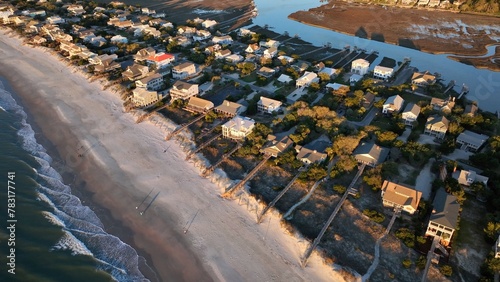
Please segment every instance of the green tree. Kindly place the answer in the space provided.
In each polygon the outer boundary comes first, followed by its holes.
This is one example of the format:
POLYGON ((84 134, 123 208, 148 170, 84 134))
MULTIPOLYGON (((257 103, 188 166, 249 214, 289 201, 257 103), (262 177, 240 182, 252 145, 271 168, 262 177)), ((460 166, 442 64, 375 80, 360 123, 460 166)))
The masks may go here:
POLYGON ((407 269, 411 267, 412 263, 410 259, 404 259, 402 262, 403 267, 407 269))
POLYGON ((304 181, 317 181, 327 176, 327 172, 325 168, 318 164, 312 164, 307 171, 301 173, 300 177, 298 178, 304 181))
POLYGON ((372 187, 372 190, 376 191, 380 189, 382 184, 381 170, 381 166, 380 165, 367 171, 363 177, 363 181, 368 185, 372 187))
POLYGON ((500 222, 495 222, 489 221, 486 226, 483 230, 485 234, 489 241, 494 242, 498 237, 499 232, 500 234, 500 222))
POLYGON ((316 82, 312 82, 309 86, 308 88, 308 92, 316 92, 320 90, 320 84, 316 82))
POLYGON ((331 79, 329 74, 325 73, 319 73, 319 75, 318 75, 322 83, 323 82, 329 82, 330 80, 331 79))
POLYGON ((340 194, 344 194, 346 191, 346 187, 342 185, 336 184, 338 185, 334 185, 333 188, 334 191, 340 194))
POLYGON ((439 269, 441 273, 445 276, 450 277, 452 275, 453 271, 451 266, 447 265, 444 265, 439 268, 439 269))
POLYGON ((495 273, 500 272, 500 258, 492 258, 488 263, 488 269, 493 273, 495 273))
POLYGON ((378 143, 383 146, 390 146, 392 143, 398 136, 397 134, 391 131, 378 131, 377 133, 376 131, 377 139, 378 143))
POLYGON ((254 64, 250 62, 245 62, 243 63, 238 63, 237 66, 240 70, 241 71, 241 75, 244 76, 248 75, 254 71, 256 69, 255 64, 254 64))
POLYGON ((491 147, 491 149, 495 152, 500 151, 500 135, 497 135, 490 138, 489 143, 491 147))

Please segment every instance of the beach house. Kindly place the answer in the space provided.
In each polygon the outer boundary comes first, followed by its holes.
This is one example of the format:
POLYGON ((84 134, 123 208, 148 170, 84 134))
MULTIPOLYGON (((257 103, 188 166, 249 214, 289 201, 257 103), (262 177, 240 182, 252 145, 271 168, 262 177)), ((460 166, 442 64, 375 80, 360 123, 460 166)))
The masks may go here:
POLYGON ((204 21, 203 21, 201 25, 202 25, 203 28, 208 29, 215 27, 218 23, 217 21, 208 19, 204 21))
POLYGON ((260 150, 260 152, 264 154, 269 155, 276 158, 278 155, 284 152, 293 145, 293 141, 290 139, 288 135, 282 136, 284 137, 278 138, 277 136, 270 134, 267 138, 267 143, 260 150))
POLYGON ((231 51, 229 49, 225 49, 223 50, 219 50, 214 52, 215 58, 218 59, 223 59, 229 56, 230 54, 231 56, 231 51))
POLYGON ((197 41, 201 41, 209 39, 212 36, 210 32, 206 30, 198 30, 193 36, 193 40, 197 41))
POLYGON ((463 131, 465 132, 460 133, 456 140, 456 143, 461 145, 461 149, 470 151, 475 152, 487 141, 489 137, 487 135, 481 134, 476 133, 468 130, 463 131))
POLYGON ((377 79, 386 80, 393 76, 394 70, 393 68, 385 67, 379 65, 375 67, 373 73, 373 77, 377 79))
POLYGON ((411 79, 411 83, 418 86, 423 87, 424 87, 435 84, 436 80, 436 78, 433 74, 432 76, 428 71, 424 72, 414 72, 411 79))
POLYGON ((435 237, 439 237, 440 243, 444 246, 448 246, 450 243, 453 235, 458 225, 458 220, 460 209, 460 205, 458 202, 456 197, 447 193, 442 187, 436 193, 432 206, 433 208, 429 221, 425 235, 435 237))
POLYGON ((454 108, 455 102, 455 98, 453 97, 448 97, 448 99, 434 98, 436 97, 432 98, 430 104, 433 108, 434 110, 443 111, 443 112, 448 113, 454 108))
POLYGON ((127 67, 127 69, 123 72, 122 73, 122 77, 127 79, 131 81, 134 81, 143 78, 147 76, 149 72, 149 67, 144 65, 136 64, 135 63, 132 65, 127 67))
POLYGON ((144 88, 148 90, 159 90, 164 87, 164 83, 163 77, 161 74, 157 73, 153 73, 143 78, 136 81, 135 83, 137 88, 144 88))
POLYGON ((412 215, 417 211, 422 194, 423 193, 407 186, 400 184, 395 183, 385 180, 382 185, 381 190, 381 195, 384 208, 385 207, 397 209, 400 209, 411 215, 412 215))
POLYGON ((276 72, 276 70, 265 66, 262 66, 257 72, 258 75, 268 78, 272 77, 276 72))
POLYGON ((195 113, 204 113, 208 111, 213 108, 214 108, 214 104, 210 101, 197 97, 189 97, 189 101, 185 109, 188 111, 195 113))
POLYGON ((369 166, 374 167, 380 164, 385 161, 389 154, 389 149, 379 146, 374 143, 363 143, 354 150, 353 154, 358 163, 365 164, 369 166))
POLYGON ((478 109, 477 105, 473 104, 468 104, 465 108, 463 114, 467 116, 472 117, 476 116, 478 109))
POLYGON ((173 67, 172 70, 172 77, 175 79, 184 79, 196 73, 196 67, 194 63, 190 62, 185 62, 181 64, 173 67))
POLYGON ((397 95, 395 95, 388 98, 387 99, 383 105, 382 112, 382 113, 387 114, 398 113, 401 109, 404 102, 404 101, 401 96, 397 95))
POLYGON ((242 140, 246 138, 252 131, 255 125, 255 121, 251 118, 239 116, 235 116, 229 121, 222 125, 222 129, 223 137, 235 140, 242 140))
POLYGON ((239 115, 245 112, 247 108, 247 107, 238 103, 232 102, 224 99, 223 103, 216 107, 215 110, 217 113, 223 116, 229 117, 233 117, 237 115, 239 115))
POLYGON ((125 37, 120 35, 116 35, 112 37, 111 36, 110 42, 113 44, 123 44, 128 43, 128 41, 127 37, 125 37))
POLYGON ((421 108, 417 105, 413 103, 408 103, 408 104, 405 108, 402 114, 402 118, 404 121, 405 125, 412 126, 413 126, 417 119, 420 113, 421 108))
POLYGON ((198 86, 198 84, 193 84, 186 82, 178 80, 174 84, 172 88, 171 88, 169 92, 171 97, 171 101, 173 101, 177 99, 187 100, 191 97, 198 95, 199 91, 198 86))
POLYGON ((151 47, 147 47, 147 48, 140 49, 134 56, 134 60, 137 62, 145 61, 150 57, 155 55, 156 54, 156 50, 155 49, 151 47))
POLYGON ((231 45, 233 43, 233 39, 229 35, 226 35, 222 36, 215 36, 212 38, 212 42, 215 44, 227 45, 231 45))
POLYGON ((138 107, 143 107, 151 105, 159 101, 160 97, 156 91, 146 90, 148 89, 142 88, 137 88, 132 91, 133 96, 132 94, 131 100, 134 105, 138 107))
POLYGON ((364 94, 364 95, 360 102, 360 106, 364 108, 366 110, 370 109, 370 108, 373 104, 375 100, 375 96, 372 92, 368 91, 364 94))
POLYGON ((158 69, 164 68, 171 65, 175 60, 175 56, 174 55, 161 52, 162 53, 159 53, 148 56, 147 61, 148 64, 155 67, 158 69))
MULTIPOLYGON (((119 63, 115 62, 113 57, 108 57, 104 59, 102 59, 97 61, 97 64, 94 65, 94 71, 100 73, 108 72, 117 69, 118 69, 122 66, 119 63)), ((94 58, 90 58, 92 59, 96 58, 95 56, 94 58)))
POLYGON ((432 116, 427 119, 427 122, 425 126, 424 133, 428 135, 433 136, 439 139, 443 139, 444 138, 447 131, 448 130, 449 122, 447 118, 443 116, 432 116))
POLYGON ((363 59, 357 59, 351 62, 351 72, 352 72, 359 75, 365 75, 368 71, 370 64, 367 60, 363 59))
POLYGON ((258 112, 272 114, 272 113, 280 110, 282 105, 282 102, 269 98, 262 96, 261 96, 259 101, 257 102, 257 106, 258 112))
POLYGON ((246 53, 254 53, 261 48, 257 45, 259 44, 253 43, 253 44, 249 44, 245 50, 246 53))
POLYGON ((306 87, 310 85, 311 83, 315 82, 319 82, 319 79, 316 73, 312 72, 308 72, 306 71, 301 77, 297 79, 296 84, 296 86, 297 88, 302 87, 306 87))
POLYGON ((475 182, 478 182, 483 184, 486 186, 488 182, 489 178, 485 176, 481 175, 480 176, 477 172, 470 170, 455 170, 452 175, 452 177, 458 181, 458 183, 466 188, 468 187, 475 182))
POLYGON ((297 145, 295 146, 295 150, 297 154, 296 158, 302 162, 307 165, 314 163, 319 163, 323 161, 327 158, 327 154, 325 152, 326 148, 330 147, 332 144, 329 138, 325 135, 321 135, 320 137, 307 144, 303 146, 297 145))

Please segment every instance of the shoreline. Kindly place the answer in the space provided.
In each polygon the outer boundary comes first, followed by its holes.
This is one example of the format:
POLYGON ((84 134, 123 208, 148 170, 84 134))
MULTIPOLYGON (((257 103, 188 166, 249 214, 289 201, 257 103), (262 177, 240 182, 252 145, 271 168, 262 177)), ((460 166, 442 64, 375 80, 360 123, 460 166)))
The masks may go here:
POLYGON ((96 214, 108 233, 114 235, 137 251, 139 257, 144 259, 139 261, 139 270, 152 281, 160 281, 151 277, 156 277, 158 272, 153 265, 147 265, 146 261, 151 261, 151 256, 142 249, 137 247, 134 243, 132 238, 128 236, 131 231, 118 221, 113 218, 110 212, 92 201, 93 193, 85 189, 85 180, 75 171, 71 167, 64 165, 64 161, 59 154, 56 145, 51 142, 44 134, 35 118, 27 108, 22 98, 16 91, 0 69, 0 82, 2 82, 6 90, 10 93, 17 104, 21 106, 26 114, 26 121, 35 133, 37 143, 41 145, 52 159, 51 166, 62 176, 63 183, 71 187, 71 193, 80 199, 82 204, 89 207, 96 214))
MULTIPOLYGON (((39 61, 51 61, 51 66, 41 66, 23 61, 42 50, 25 46, 17 46, 11 41, 20 39, 5 38, 13 50, 1 51, 9 54, 24 53, 5 60, 15 70, 5 75, 22 100, 25 107, 48 140, 53 143, 62 159, 79 174, 86 185, 83 189, 92 195, 92 203, 109 210, 113 218, 131 230, 136 251, 142 248, 149 255, 164 282, 173 276, 169 271, 177 270, 182 280, 210 281, 209 277, 215 280, 246 281, 276 277, 285 279, 327 281, 333 278, 337 281, 343 280, 338 272, 324 264, 317 254, 307 269, 301 269, 298 265, 298 259, 306 245, 284 231, 278 220, 274 220, 268 238, 262 243, 265 227, 256 225, 252 215, 234 201, 223 201, 218 195, 220 189, 214 184, 200 177, 197 169, 183 160, 184 155, 178 143, 163 141, 164 134, 148 121, 138 126, 131 115, 122 113, 121 100, 109 91, 102 91, 96 83, 90 83, 79 73, 73 74, 70 68, 60 62, 52 55, 42 54, 48 58, 35 58, 39 61), (134 208, 152 188, 159 187, 162 193, 142 219, 134 208), (183 225, 191 219, 197 208, 202 211, 187 235, 179 235, 183 225), (81 145, 92 148, 82 161, 75 158, 75 149, 81 145), (54 83, 65 82, 64 93, 46 93, 45 90, 60 89, 54 83), (68 77, 57 81, 47 81, 51 74, 59 74, 62 72, 68 77), (181 264, 165 269, 165 259, 169 262, 181 264), (165 147, 169 148, 169 159, 162 152, 165 147), (160 166, 168 166, 173 170, 166 171, 160 166), (47 124, 48 120, 60 123, 55 125, 47 124), (29 84, 29 79, 41 85, 29 84), (271 245, 265 246, 267 241, 272 241, 271 245), (26 79, 28 72, 32 77, 26 79), (149 145, 143 148, 139 144, 149 145)), ((4 39, 6 31, 0 31, 4 39)))

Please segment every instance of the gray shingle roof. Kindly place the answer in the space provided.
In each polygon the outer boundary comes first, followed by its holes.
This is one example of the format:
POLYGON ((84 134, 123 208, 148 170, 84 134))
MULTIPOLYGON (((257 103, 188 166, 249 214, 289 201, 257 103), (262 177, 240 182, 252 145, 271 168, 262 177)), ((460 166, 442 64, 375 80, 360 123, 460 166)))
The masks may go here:
POLYGON ((433 202, 433 213, 430 217, 430 221, 455 229, 456 229, 457 225, 457 220, 459 215, 460 205, 457 201, 456 197, 447 193, 444 189, 440 188, 436 193, 435 198, 433 202))
POLYGON ((383 162, 387 157, 389 153, 389 149, 387 148, 381 147, 373 143, 363 143, 356 148, 353 154, 358 161, 371 164, 373 165, 377 165, 383 162))

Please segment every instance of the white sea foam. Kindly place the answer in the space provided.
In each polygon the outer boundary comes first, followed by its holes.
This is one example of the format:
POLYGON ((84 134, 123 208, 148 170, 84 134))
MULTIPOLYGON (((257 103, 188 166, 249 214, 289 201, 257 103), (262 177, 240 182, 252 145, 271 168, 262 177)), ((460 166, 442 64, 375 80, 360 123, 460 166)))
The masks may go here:
POLYGON ((73 256, 74 255, 86 255, 93 256, 92 252, 79 240, 74 236, 70 233, 64 230, 63 231, 63 235, 59 241, 50 249, 53 250, 70 250, 73 256))
POLYGON ((26 121, 27 115, 7 91, 0 89, 0 105, 4 111, 11 112, 19 116, 21 126, 17 134, 21 137, 22 148, 31 154, 41 167, 33 169, 39 175, 38 182, 39 182, 37 199, 44 202, 53 209, 53 212, 45 212, 44 215, 50 223, 62 228, 64 234, 51 250, 70 250, 74 255, 78 254, 92 256, 98 261, 97 268, 105 271, 111 274, 115 281, 148 281, 139 270, 139 257, 136 251, 117 237, 106 233, 102 223, 93 211, 87 206, 82 205, 80 199, 71 194, 71 188, 64 184, 61 176, 51 165, 52 159, 46 152, 45 148, 37 143, 34 132, 31 127, 26 121))

